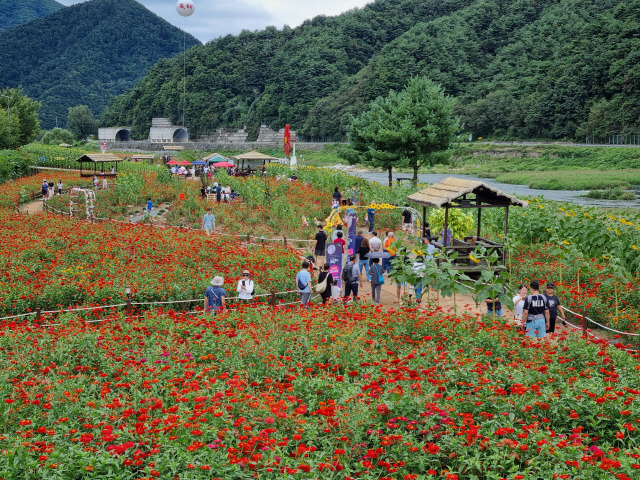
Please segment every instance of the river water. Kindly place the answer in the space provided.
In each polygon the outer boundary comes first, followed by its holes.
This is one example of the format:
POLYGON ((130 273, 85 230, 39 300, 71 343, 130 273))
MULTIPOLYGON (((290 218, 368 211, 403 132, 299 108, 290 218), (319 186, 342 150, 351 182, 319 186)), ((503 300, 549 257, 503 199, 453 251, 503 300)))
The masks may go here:
MULTIPOLYGON (((430 184, 440 182, 446 178, 451 177, 483 182, 488 185, 509 194, 519 197, 534 197, 561 202, 571 202, 580 205, 606 207, 622 207, 640 209, 640 199, 630 201, 616 200, 604 200, 587 198, 583 196, 589 192, 586 190, 550 190, 532 189, 527 186, 502 183, 491 179, 477 177, 472 175, 456 174, 418 174, 418 179, 419 183, 428 183, 430 184)), ((351 172, 345 168, 345 173, 365 179, 369 181, 374 181, 386 185, 388 184, 388 172, 351 172)), ((404 173, 394 174, 393 175, 394 182, 398 178, 406 178, 411 177, 411 174, 404 173)))

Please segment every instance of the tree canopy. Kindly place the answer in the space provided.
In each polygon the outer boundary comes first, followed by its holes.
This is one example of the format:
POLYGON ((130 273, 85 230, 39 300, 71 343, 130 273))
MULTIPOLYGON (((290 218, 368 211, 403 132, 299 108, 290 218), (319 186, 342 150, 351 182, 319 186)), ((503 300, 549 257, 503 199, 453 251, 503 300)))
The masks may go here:
POLYGON ((6 88, 0 91, 0 149, 15 148, 30 142, 37 136, 40 130, 40 126, 38 116, 38 110, 41 104, 24 95, 21 88, 6 88))
POLYGON ((425 77, 416 77, 411 80, 405 89, 398 93, 391 91, 387 97, 379 97, 368 105, 360 115, 352 120, 349 132, 349 139, 353 154, 345 156, 348 160, 386 169, 389 173, 389 186, 392 182, 392 168, 397 167, 410 167, 413 171, 413 184, 417 183, 418 169, 427 163, 433 163, 435 159, 434 154, 447 149, 459 127, 458 120, 452 115, 454 99, 446 95, 441 87, 425 77))
POLYGON ((64 8, 64 5, 54 0, 21 0, 19 1, 6 1, 0 2, 0 32, 28 22, 35 19, 44 17, 58 10, 64 8))
POLYGON ((80 105, 73 107, 68 108, 67 129, 72 132, 76 139, 77 140, 81 140, 85 139, 90 135, 97 134, 98 128, 98 124, 91 111, 87 105, 80 105))

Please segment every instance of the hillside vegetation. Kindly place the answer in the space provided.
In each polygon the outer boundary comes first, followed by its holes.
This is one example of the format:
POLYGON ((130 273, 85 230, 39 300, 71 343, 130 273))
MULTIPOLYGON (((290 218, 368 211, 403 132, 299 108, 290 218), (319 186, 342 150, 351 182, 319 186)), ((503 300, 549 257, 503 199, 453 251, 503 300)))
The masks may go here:
MULTIPOLYGON (((217 126, 247 127, 255 134, 260 121, 278 129, 288 122, 306 139, 343 139, 352 114, 358 114, 366 103, 379 96, 403 88, 412 76, 425 75, 442 84, 447 92, 457 98, 457 110, 467 130, 477 136, 557 139, 637 131, 640 114, 640 22, 640 0, 625 2, 618 0, 475 0, 379 0, 367 6, 336 17, 317 17, 292 30, 272 28, 221 38, 187 52, 187 123, 193 136, 213 131, 217 126)), ((103 124, 134 124, 134 135, 146 134, 150 116, 167 116, 177 120, 183 108, 175 99, 182 80, 182 58, 160 61, 135 88, 113 100, 102 116, 103 124)))
MULTIPOLYGON (((64 126, 69 108, 83 103, 96 113, 102 111, 111 97, 131 87, 160 59, 171 56, 183 51, 183 32, 151 12, 133 0, 94 0, 65 8, 45 17, 17 27, 0 35, 0 85, 9 86, 22 85, 26 94, 42 103, 40 114, 42 128, 47 129, 57 125, 64 126)), ((189 34, 186 39, 187 47, 200 43, 189 34)))
POLYGON ((0 32, 7 30, 35 19, 45 17, 51 13, 64 8, 63 5, 53 0, 23 0, 16 2, 6 0, 0 3, 0 32))

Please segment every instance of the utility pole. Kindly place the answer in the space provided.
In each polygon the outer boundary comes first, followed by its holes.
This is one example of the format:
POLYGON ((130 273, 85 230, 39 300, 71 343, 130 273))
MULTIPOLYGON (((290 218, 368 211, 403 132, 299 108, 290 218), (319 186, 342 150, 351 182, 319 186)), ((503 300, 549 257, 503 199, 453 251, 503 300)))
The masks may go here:
POLYGON ((3 97, 8 99, 7 102, 8 120, 8 131, 10 137, 10 104, 9 100, 10 100, 14 97, 0 94, 0 97, 3 97))

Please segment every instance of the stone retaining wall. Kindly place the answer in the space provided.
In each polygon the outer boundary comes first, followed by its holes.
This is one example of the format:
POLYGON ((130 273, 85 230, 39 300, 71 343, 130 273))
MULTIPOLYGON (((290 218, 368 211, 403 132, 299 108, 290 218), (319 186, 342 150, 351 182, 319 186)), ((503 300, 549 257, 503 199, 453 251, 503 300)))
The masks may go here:
MULTIPOLYGON (((188 150, 217 150, 222 149, 245 150, 261 149, 266 148, 283 148, 283 142, 244 142, 240 143, 206 142, 194 142, 181 142, 178 144, 188 150)), ((156 143, 145 140, 146 141, 108 142, 108 148, 112 151, 125 151, 164 152, 163 147, 167 144, 156 143)), ((296 150, 310 150, 317 151, 321 150, 326 146, 333 143, 307 142, 296 142, 296 150)))

